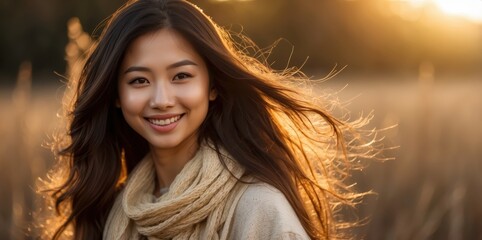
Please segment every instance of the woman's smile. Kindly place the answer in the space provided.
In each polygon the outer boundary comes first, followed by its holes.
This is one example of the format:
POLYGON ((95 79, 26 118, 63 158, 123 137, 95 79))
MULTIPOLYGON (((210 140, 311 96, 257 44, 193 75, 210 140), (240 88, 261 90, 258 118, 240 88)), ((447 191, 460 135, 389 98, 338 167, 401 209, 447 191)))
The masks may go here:
POLYGON ((178 114, 174 116, 168 115, 170 116, 155 116, 146 118, 149 122, 155 125, 164 126, 173 123, 177 122, 184 114, 178 114))
POLYGON ((185 114, 178 114, 173 116, 172 114, 168 116, 167 115, 161 116, 154 116, 146 118, 145 118, 154 130, 160 133, 166 133, 171 131, 175 129, 181 119, 184 115, 185 114))

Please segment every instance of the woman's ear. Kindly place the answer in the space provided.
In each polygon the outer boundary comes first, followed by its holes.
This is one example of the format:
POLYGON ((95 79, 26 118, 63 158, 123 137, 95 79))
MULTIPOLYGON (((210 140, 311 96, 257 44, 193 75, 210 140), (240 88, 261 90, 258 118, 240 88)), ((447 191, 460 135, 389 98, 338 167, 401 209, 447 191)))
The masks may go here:
POLYGON ((212 88, 210 91, 209 95, 209 99, 210 101, 214 101, 217 97, 217 92, 215 88, 212 88))
POLYGON ((121 107, 120 102, 121 101, 117 98, 115 101, 115 107, 120 108, 121 107))

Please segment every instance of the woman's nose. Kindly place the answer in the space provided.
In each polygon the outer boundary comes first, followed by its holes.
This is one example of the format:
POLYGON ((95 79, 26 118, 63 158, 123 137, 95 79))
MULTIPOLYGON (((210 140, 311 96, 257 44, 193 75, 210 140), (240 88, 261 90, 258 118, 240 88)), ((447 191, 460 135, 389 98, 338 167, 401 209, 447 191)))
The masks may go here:
POLYGON ((175 102, 175 95, 171 87, 170 83, 160 82, 155 85, 155 87, 151 90, 153 90, 152 97, 151 96, 150 106, 151 108, 166 109, 171 107, 174 106, 175 102))

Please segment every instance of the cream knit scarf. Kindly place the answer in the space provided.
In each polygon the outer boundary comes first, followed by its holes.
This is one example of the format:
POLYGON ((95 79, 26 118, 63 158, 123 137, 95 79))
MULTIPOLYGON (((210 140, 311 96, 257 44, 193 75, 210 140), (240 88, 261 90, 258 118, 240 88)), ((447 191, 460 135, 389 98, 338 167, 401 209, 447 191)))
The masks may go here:
POLYGON ((184 167, 172 183, 168 192, 158 198, 153 195, 155 184, 155 171, 154 164, 149 153, 130 174, 126 187, 118 196, 110 212, 104 231, 103 238, 111 240, 128 239, 226 239, 229 229, 230 222, 237 202, 247 186, 237 181, 244 173, 244 169, 226 153, 222 151, 227 166, 234 176, 223 166, 216 152, 207 145, 202 145, 194 157, 184 167))

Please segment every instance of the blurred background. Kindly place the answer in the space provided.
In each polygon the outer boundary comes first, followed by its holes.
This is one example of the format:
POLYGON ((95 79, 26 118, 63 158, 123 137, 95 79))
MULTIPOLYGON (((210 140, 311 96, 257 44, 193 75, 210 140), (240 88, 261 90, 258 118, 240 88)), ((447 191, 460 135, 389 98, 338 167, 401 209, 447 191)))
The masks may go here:
MULTIPOLYGON (((347 103, 353 117, 373 111, 375 116, 369 127, 383 128, 396 127, 382 132, 385 146, 400 146, 394 150, 389 150, 383 155, 396 159, 383 162, 371 161, 363 171, 353 173, 359 191, 373 190, 377 195, 369 196, 359 207, 359 216, 368 218, 368 223, 354 231, 360 239, 482 239, 482 178, 478 176, 482 169, 482 56, 482 0, 221 0, 192 0, 219 24, 237 33, 242 32, 250 37, 262 48, 270 47, 277 40, 281 39, 268 60, 276 70, 291 66, 302 66, 303 71, 314 78, 323 78, 334 68, 343 70, 337 76, 316 86, 319 93, 336 92, 340 100, 347 103)), ((45 145, 59 121, 56 116, 59 111, 66 80, 70 67, 100 34, 99 24, 125 2, 120 0, 90 0, 74 1, 52 0, 0 0, 0 239, 32 239, 36 233, 28 224, 35 218, 31 213, 41 207, 35 194, 36 181, 54 164, 53 156, 45 145)))

